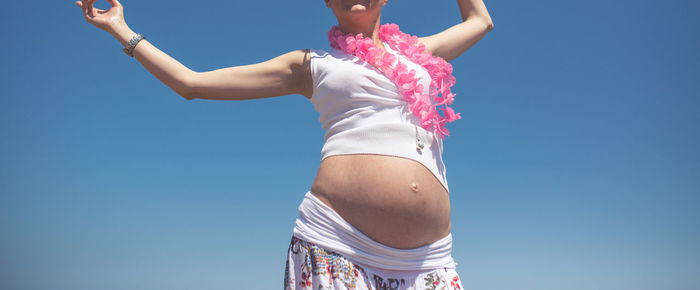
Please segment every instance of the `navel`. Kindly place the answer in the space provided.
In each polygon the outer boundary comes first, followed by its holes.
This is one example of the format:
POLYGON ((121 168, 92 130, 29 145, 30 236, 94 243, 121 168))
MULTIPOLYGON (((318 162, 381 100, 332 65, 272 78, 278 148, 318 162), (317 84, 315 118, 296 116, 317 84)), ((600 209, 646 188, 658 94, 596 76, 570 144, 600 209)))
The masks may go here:
POLYGON ((411 189, 415 192, 419 192, 420 188, 418 184, 419 183, 413 182, 411 184, 411 189))

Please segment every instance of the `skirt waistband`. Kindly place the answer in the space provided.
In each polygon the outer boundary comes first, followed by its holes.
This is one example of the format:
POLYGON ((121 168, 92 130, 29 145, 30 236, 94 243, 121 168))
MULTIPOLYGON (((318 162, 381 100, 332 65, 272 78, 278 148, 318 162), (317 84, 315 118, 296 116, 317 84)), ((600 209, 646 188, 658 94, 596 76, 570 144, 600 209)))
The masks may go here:
POLYGON ((365 265, 378 268, 392 270, 426 270, 442 268, 456 268, 457 264, 452 257, 452 233, 437 241, 414 249, 399 249, 387 246, 375 241, 368 237, 341 217, 338 213, 321 201, 308 190, 299 208, 299 214, 294 229, 294 236, 343 255, 350 260, 365 265))

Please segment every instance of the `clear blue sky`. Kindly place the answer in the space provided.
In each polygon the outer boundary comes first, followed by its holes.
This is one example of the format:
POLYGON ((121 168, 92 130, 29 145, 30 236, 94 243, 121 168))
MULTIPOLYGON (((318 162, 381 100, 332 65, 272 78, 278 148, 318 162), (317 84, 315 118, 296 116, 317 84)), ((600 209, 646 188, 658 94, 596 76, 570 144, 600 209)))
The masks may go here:
MULTIPOLYGON (((8 1, 0 11, 1 51, 0 142, 0 288, 13 290, 202 289, 281 289, 285 257, 299 203, 313 181, 320 161, 323 133, 312 105, 301 95, 246 101, 183 100, 122 51, 119 43, 106 33, 87 23, 73 1, 8 1)), ((542 1, 487 1, 496 29, 453 63, 457 80, 455 108, 464 118, 448 125, 453 136, 446 138, 444 155, 451 192, 455 260, 466 289, 485 290, 700 290, 700 74, 699 1, 647 1, 576 1, 546 0, 542 1)), ((326 32, 336 20, 320 1, 123 1, 127 23, 154 45, 197 72, 258 62, 298 48, 326 48, 326 32)), ((460 21, 456 1, 391 1, 384 11, 384 22, 397 22, 405 32, 428 36, 460 21)), ((95 5, 106 9, 107 1, 95 5)))

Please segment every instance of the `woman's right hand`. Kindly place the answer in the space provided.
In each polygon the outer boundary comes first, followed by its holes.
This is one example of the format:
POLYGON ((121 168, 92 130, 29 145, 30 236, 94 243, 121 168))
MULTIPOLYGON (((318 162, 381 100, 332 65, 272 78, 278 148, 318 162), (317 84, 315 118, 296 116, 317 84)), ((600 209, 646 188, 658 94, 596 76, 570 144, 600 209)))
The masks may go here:
POLYGON ((126 25, 123 14, 123 6, 116 0, 106 0, 111 4, 111 8, 107 10, 98 9, 92 6, 96 0, 86 0, 74 2, 83 10, 84 16, 88 22, 112 34, 117 28, 126 27, 126 25))

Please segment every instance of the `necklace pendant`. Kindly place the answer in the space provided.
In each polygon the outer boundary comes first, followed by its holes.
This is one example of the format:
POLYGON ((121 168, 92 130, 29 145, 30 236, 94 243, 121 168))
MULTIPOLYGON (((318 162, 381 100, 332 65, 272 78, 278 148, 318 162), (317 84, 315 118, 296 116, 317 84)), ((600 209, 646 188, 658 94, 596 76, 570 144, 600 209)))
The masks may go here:
POLYGON ((417 142, 416 145, 417 149, 422 149, 424 148, 424 144, 423 143, 420 139, 421 138, 417 138, 417 142))

